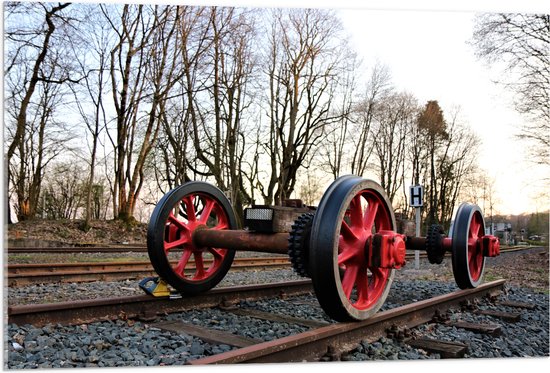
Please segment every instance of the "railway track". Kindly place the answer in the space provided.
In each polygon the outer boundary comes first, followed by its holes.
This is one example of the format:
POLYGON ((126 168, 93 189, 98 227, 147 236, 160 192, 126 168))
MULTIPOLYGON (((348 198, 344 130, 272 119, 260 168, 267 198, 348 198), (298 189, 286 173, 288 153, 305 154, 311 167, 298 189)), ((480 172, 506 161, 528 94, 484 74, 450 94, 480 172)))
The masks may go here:
MULTIPOLYGON (((116 262, 111 261, 107 262, 54 263, 20 264, 9 264, 7 268, 8 286, 15 287, 44 283, 59 283, 82 282, 127 280, 132 280, 156 275, 150 261, 138 261, 116 262)), ((232 268, 236 270, 254 270, 287 268, 291 265, 287 256, 269 256, 267 257, 253 257, 235 258, 232 268)), ((56 251, 60 250, 70 250, 74 248, 36 248, 51 253, 58 253, 62 252, 69 253, 73 251, 56 251)), ((527 250, 531 247, 511 247, 500 250, 504 253, 527 250)), ((406 258, 410 262, 414 261, 414 253, 409 253, 406 258)), ((195 269, 193 260, 188 269, 189 274, 195 269)), ((421 252, 420 257, 425 258, 427 253, 421 252)), ((107 248, 99 248, 103 250, 110 250, 107 248)), ((207 259, 205 264, 209 264, 207 259)))
POLYGON ((123 245, 120 246, 82 246, 48 247, 20 247, 14 246, 8 247, 8 254, 20 254, 27 253, 25 254, 40 253, 115 253, 138 252, 147 252, 147 246, 123 245))
MULTIPOLYGON (((116 246, 76 246, 54 247, 26 247, 8 246, 7 254, 28 254, 39 253, 43 254, 52 253, 115 253, 138 252, 147 252, 147 246, 125 245, 118 245, 116 246)), ((519 251, 528 249, 533 247, 527 246, 516 246, 504 247, 504 246, 500 248, 501 252, 512 251, 519 251)), ((407 259, 414 258, 414 254, 407 254, 407 259)), ((421 257, 426 256, 426 252, 420 252, 421 257)))
MULTIPOLYGON (((297 317, 290 312, 267 312, 256 309, 254 301, 265 299, 274 299, 290 308, 311 302, 311 284, 308 280, 257 286, 246 286, 215 289, 200 296, 175 299, 144 296, 64 303, 60 304, 8 307, 8 323, 20 325, 29 324, 39 327, 46 325, 80 325, 101 320, 138 320, 152 330, 159 330, 170 335, 188 335, 211 345, 230 345, 231 350, 220 353, 188 359, 184 363, 193 365, 344 360, 362 345, 375 343, 381 338, 393 339, 407 345, 437 354, 442 358, 455 358, 463 356, 468 347, 466 343, 438 340, 423 336, 418 326, 440 324, 498 337, 501 325, 494 323, 475 323, 456 320, 467 314, 486 314, 505 323, 511 322, 520 317, 518 312, 488 310, 477 306, 483 303, 509 310, 511 306, 528 311, 535 305, 505 302, 503 291, 505 280, 492 281, 473 289, 455 291, 403 305, 377 313, 371 318, 362 322, 337 323, 318 315, 314 318, 297 317), (188 310, 200 310, 213 307, 226 318, 237 317, 248 322, 293 324, 302 326, 303 331, 280 338, 269 340, 258 340, 224 330, 211 322, 220 318, 210 316, 210 320, 201 320, 204 324, 194 324, 177 316, 180 312, 188 310), (449 319, 450 309, 454 320, 449 319)), ((305 316, 312 316, 319 307, 311 303, 312 311, 305 316)))
MULTIPOLYGON (((134 279, 156 275, 150 261, 132 261, 128 262, 97 262, 63 263, 17 264, 9 264, 7 268, 8 280, 8 286, 12 287, 23 286, 33 284, 58 282, 59 283, 77 282, 108 281, 134 279)), ((253 270, 286 268, 290 266, 289 258, 280 256, 256 257, 236 258, 232 266, 234 270, 253 270)), ((195 269, 195 262, 190 260, 188 272, 193 273, 195 269)), ((209 265, 211 261, 205 260, 205 265, 209 265)))
POLYGON ((156 318, 157 315, 170 313, 197 308, 213 307, 245 299, 255 299, 278 296, 287 296, 312 292, 310 279, 302 281, 286 282, 258 285, 238 286, 214 289, 206 293, 191 297, 170 296, 158 297, 146 295, 101 299, 95 299, 67 302, 13 306, 8 306, 8 322, 20 325, 29 324, 36 326, 43 326, 47 324, 75 325, 102 320, 114 320, 120 318, 135 318, 147 321, 156 318))
POLYGON ((462 303, 491 294, 494 296, 503 288, 505 281, 501 280, 485 284, 475 289, 462 290, 406 305, 382 312, 365 321, 344 323, 335 323, 320 327, 314 328, 305 332, 272 341, 252 345, 217 355, 191 361, 190 365, 228 364, 235 363, 265 363, 288 362, 319 361, 326 357, 330 360, 340 360, 343 353, 353 350, 358 343, 362 341, 373 342, 384 336, 393 330, 407 330, 433 320, 434 315, 444 313, 452 307, 458 307, 462 303))

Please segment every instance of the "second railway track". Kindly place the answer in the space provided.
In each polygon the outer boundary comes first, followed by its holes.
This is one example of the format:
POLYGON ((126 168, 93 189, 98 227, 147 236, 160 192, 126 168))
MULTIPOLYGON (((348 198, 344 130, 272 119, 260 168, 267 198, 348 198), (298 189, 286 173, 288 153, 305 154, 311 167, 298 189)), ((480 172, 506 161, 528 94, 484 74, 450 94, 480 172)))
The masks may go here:
MULTIPOLYGON (((47 263, 37 263, 9 264, 7 268, 8 286, 15 287, 44 283, 60 283, 106 281, 127 280, 132 280, 149 276, 156 276, 150 261, 109 261, 107 262, 47 263)), ((250 270, 271 269, 290 268, 289 258, 285 256, 260 256, 258 257, 240 257, 235 259, 232 268, 236 270, 250 270)), ((20 251, 27 253, 74 253, 83 248, 31 248, 37 251, 20 251)), ((527 247, 511 247, 501 250, 506 253, 530 249, 527 247)), ((96 252, 109 253, 110 248, 96 248, 96 252)), ((407 254, 408 263, 413 263, 414 254, 407 254)), ((194 269, 194 262, 190 260, 189 272, 194 269)), ((426 257, 425 253, 421 253, 422 258, 426 257)), ((12 252, 10 247, 9 252, 12 252)))
MULTIPOLYGON (((8 279, 8 285, 12 287, 23 286, 31 284, 62 282, 76 282, 107 281, 133 279, 155 275, 153 267, 149 261, 111 262, 52 263, 28 264, 9 264, 7 269, 8 279)), ((281 268, 288 268, 290 264, 288 257, 262 257, 236 258, 232 266, 236 270, 253 270, 281 268)), ((189 271, 194 270, 194 262, 190 261, 189 271)), ((210 263, 205 260, 205 264, 210 263)))

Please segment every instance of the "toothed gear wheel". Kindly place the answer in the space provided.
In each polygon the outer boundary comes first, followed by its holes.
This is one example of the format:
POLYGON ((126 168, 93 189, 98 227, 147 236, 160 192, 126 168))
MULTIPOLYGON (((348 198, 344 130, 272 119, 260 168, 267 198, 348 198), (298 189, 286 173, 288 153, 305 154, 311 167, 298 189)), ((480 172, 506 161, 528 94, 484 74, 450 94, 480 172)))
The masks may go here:
POLYGON ((426 250, 429 262, 432 264, 441 264, 443 260, 445 254, 445 250, 443 247, 443 237, 444 231, 441 225, 434 224, 430 226, 427 232, 426 239, 426 250))
POLYGON ((310 277, 308 265, 309 259, 309 243, 310 235, 314 214, 310 213, 304 213, 293 223, 289 238, 288 255, 289 255, 293 268, 297 274, 303 277, 310 277))

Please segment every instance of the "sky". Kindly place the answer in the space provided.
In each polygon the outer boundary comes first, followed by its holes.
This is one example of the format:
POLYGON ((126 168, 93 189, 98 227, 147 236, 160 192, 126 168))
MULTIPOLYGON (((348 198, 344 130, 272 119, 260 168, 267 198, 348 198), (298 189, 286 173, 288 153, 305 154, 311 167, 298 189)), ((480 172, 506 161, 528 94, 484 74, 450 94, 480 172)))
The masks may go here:
MULTIPOLYGON (((492 82, 501 71, 475 58, 473 48, 466 43, 471 39, 474 14, 481 11, 550 13, 550 0, 499 1, 495 0, 463 0, 459 2, 428 0, 335 0, 182 0, 177 2, 192 5, 210 5, 280 7, 312 7, 337 8, 353 47, 364 61, 364 67, 369 68, 377 61, 387 66, 391 73, 393 83, 397 89, 409 92, 416 96, 421 104, 431 100, 438 100, 445 114, 459 105, 463 122, 471 127, 482 141, 478 157, 478 164, 494 182, 495 213, 506 214, 543 211, 550 209, 548 189, 541 180, 550 177, 547 169, 536 167, 527 160, 526 152, 527 144, 514 138, 524 120, 514 111, 510 93, 492 82), (546 192, 546 196, 541 197, 542 192, 546 192)), ((142 3, 175 3, 175 0, 136 0, 142 3)))
MULTIPOLYGON (((545 211, 550 208, 548 188, 542 180, 549 177, 547 168, 538 167, 529 162, 526 154, 527 144, 514 137, 523 123, 523 118, 513 110, 512 94, 494 82, 502 72, 498 67, 490 66, 475 57, 473 47, 467 43, 471 38, 476 12, 525 12, 550 13, 550 1, 527 0, 519 2, 485 0, 481 1, 464 0, 460 2, 375 0, 307 1, 303 0, 257 1, 244 1, 213 1, 219 4, 260 6, 311 7, 326 7, 337 8, 354 48, 364 60, 364 65, 370 67, 377 61, 389 67, 395 87, 414 94, 422 104, 430 100, 438 100, 445 114, 458 106, 464 123, 470 126, 483 142, 477 155, 479 165, 494 182, 494 213, 506 214, 545 211)), ((202 5, 209 2, 197 1, 202 5)))
POLYGON ((494 82, 502 71, 476 59, 473 47, 466 42, 471 38, 475 12, 416 11, 352 10, 342 9, 341 14, 344 26, 350 33, 354 47, 366 60, 367 66, 378 60, 387 65, 391 71, 393 83, 401 89, 413 93, 422 105, 429 100, 437 100, 445 113, 451 113, 454 107, 459 106, 463 123, 471 127, 481 140, 481 147, 477 156, 479 165, 494 182, 494 198, 497 212, 508 214, 517 214, 528 211, 540 211, 542 200, 536 198, 541 192, 543 170, 533 166, 527 159, 525 152, 527 145, 514 137, 524 119, 513 110, 512 95, 494 82))

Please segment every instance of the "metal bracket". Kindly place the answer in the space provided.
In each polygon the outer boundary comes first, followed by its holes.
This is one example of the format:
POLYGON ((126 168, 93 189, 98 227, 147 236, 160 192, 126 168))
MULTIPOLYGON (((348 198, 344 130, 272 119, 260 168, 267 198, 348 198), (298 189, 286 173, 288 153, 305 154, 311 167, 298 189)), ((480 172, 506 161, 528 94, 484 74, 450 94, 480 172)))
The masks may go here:
POLYGON ((146 293, 155 297, 160 297, 173 296, 169 288, 167 283, 159 277, 147 277, 139 282, 139 287, 146 292, 146 293))

